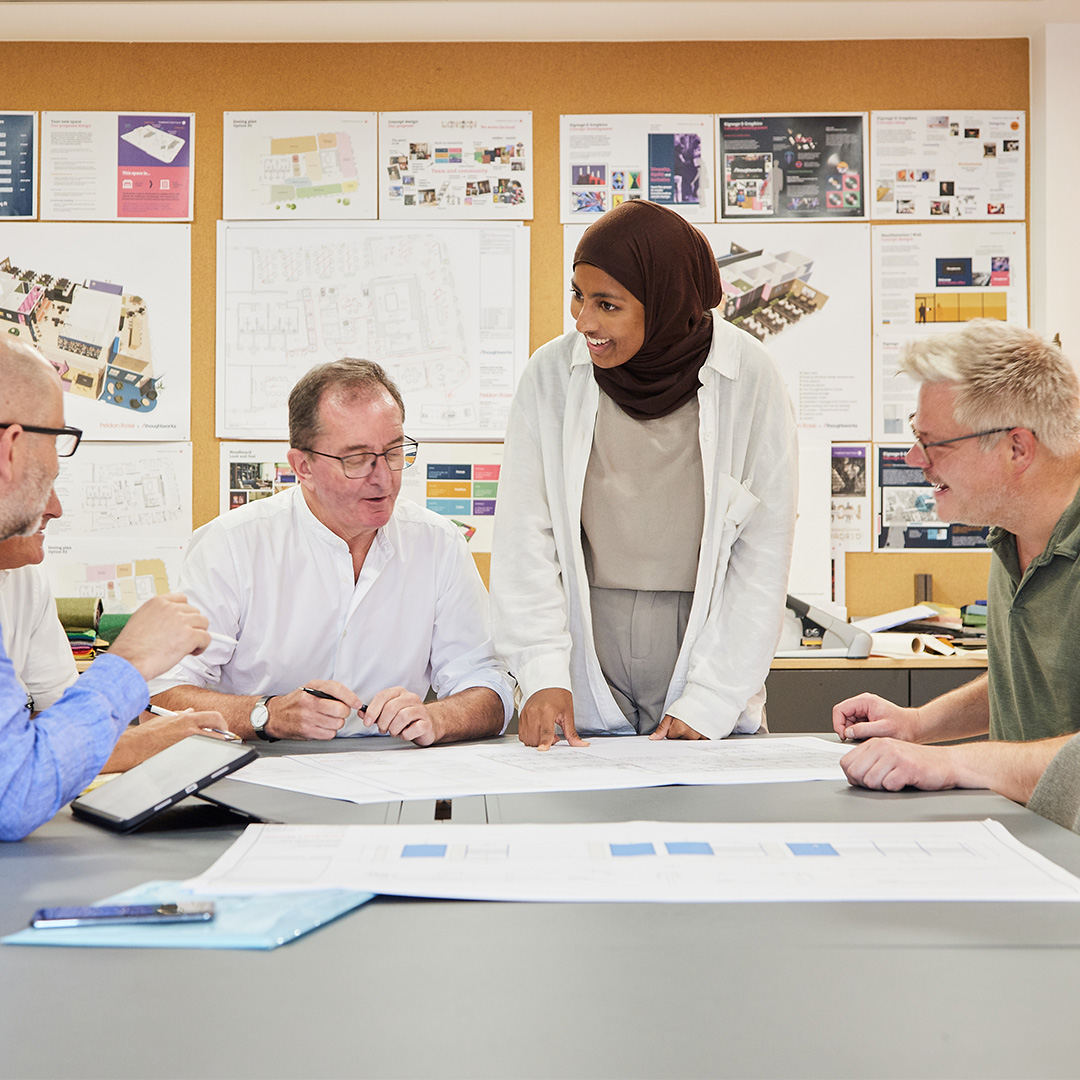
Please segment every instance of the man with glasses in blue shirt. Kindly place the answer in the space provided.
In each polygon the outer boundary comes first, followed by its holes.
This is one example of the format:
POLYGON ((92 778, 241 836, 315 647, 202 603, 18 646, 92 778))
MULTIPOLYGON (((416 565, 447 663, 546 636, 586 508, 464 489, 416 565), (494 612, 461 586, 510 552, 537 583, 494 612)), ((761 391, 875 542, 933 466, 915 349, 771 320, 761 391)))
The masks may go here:
POLYGON ((915 440, 906 461, 921 468, 933 488, 938 515, 943 521, 992 526, 988 542, 994 553, 988 587, 988 674, 919 708, 903 708, 869 693, 843 701, 833 709, 833 726, 842 739, 868 740, 842 760, 851 783, 894 791, 909 785, 926 788, 989 787, 1026 803, 1050 760, 1080 727, 1080 665, 1076 660, 1074 629, 1080 622, 1080 386, 1074 369, 1058 347, 1025 328, 991 320, 974 320, 957 332, 912 341, 902 359, 901 368, 921 385, 912 424, 915 440), (991 742, 947 747, 916 745, 958 740, 989 733, 991 742))
MULTIPOLYGON (((180 595, 156 597, 138 609, 106 655, 99 657, 53 705, 32 717, 26 692, 0 643, 0 840, 19 840, 53 816, 59 808, 82 790, 102 767, 127 724, 148 704, 147 680, 168 669, 185 655, 209 644, 206 619, 180 595)), ((64 425, 62 387, 56 372, 40 354, 25 345, 0 341, 0 539, 31 535, 39 529, 58 470, 58 458, 74 454, 82 432, 64 425)))
POLYGON ((289 396, 290 462, 299 483, 292 489, 233 510, 195 532, 181 569, 180 585, 207 614, 213 630, 237 641, 235 645, 215 641, 199 658, 190 658, 152 685, 155 702, 168 708, 218 709, 236 735, 266 739, 331 739, 348 723, 347 734, 397 736, 420 745, 499 734, 512 713, 512 683, 494 653, 488 626, 486 591, 460 533, 446 519, 399 497, 402 471, 416 459, 416 443, 404 433, 404 405, 396 386, 377 363, 345 359, 313 368, 299 380, 289 396), (424 703, 429 686, 438 700, 424 703))

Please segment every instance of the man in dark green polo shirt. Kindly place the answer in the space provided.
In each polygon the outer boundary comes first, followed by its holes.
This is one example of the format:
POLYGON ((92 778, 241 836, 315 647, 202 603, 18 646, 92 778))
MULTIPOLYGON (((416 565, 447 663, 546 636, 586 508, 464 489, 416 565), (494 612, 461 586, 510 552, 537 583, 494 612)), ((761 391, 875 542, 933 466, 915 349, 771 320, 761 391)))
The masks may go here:
POLYGON ((988 588, 988 674, 917 709, 900 707, 869 693, 840 702, 833 710, 833 726, 842 739, 869 740, 842 760, 850 783, 876 788, 989 787, 1026 802, 1051 758, 1080 726, 1080 667, 1068 629, 1080 623, 1080 385, 1073 367, 1058 348, 1027 329, 993 320, 974 320, 956 332, 915 341, 907 347, 900 368, 922 385, 912 423, 915 441, 905 460, 925 471, 942 521, 993 526, 988 541, 994 553, 988 588), (991 742, 953 747, 918 746, 990 733, 991 742))

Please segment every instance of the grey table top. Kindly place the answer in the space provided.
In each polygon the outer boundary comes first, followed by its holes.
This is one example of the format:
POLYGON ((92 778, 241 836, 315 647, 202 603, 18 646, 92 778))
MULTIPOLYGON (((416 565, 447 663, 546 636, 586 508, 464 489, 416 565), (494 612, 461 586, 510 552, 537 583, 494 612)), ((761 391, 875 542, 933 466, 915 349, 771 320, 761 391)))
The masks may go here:
MULTIPOLYGON (((1080 1062, 1080 1030, 1074 1011, 1080 996, 1080 904, 489 904, 380 898, 311 935, 271 953, 0 948, 0 1075, 7 1077, 739 1076, 1075 1076, 1080 1062)), ((883 794, 854 791, 839 783, 817 782, 508 796, 453 801, 451 820, 544 821, 643 819, 702 820, 916 820, 996 817, 1023 841, 1080 874, 1080 838, 989 792, 883 794)), ((216 807, 184 804, 151 829, 122 838, 74 820, 66 809, 22 843, 0 846, 0 933, 19 929, 38 905, 87 902, 154 878, 183 878, 203 870, 243 828, 216 807)), ((361 809, 382 820, 432 820, 434 803, 361 809)), ((282 818, 317 821, 321 800, 284 804, 282 818)))

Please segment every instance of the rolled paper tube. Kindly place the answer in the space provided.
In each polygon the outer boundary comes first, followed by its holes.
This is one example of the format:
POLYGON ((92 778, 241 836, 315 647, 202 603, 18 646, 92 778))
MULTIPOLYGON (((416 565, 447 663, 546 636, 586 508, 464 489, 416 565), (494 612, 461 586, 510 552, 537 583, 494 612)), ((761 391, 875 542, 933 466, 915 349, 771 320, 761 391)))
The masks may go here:
POLYGON ((130 614, 124 613, 122 614, 103 614, 99 622, 98 631, 98 636, 111 644, 113 643, 130 618, 130 614))
POLYGON ((66 631, 96 632, 103 609, 101 599, 93 597, 57 597, 56 604, 59 618, 66 631))
POLYGON ((883 632, 871 634, 872 643, 870 651, 871 655, 883 656, 901 659, 915 655, 923 651, 924 644, 918 635, 911 634, 883 632))

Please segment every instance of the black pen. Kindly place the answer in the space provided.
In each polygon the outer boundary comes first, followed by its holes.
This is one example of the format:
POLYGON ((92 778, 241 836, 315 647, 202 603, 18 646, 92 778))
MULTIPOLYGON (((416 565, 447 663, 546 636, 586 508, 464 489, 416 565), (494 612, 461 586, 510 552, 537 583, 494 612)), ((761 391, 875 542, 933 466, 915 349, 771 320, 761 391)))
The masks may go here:
MULTIPOLYGON (((320 699, 336 701, 340 703, 345 704, 341 699, 330 694, 312 687, 305 686, 301 689, 310 695, 320 699)), ((358 713, 366 712, 367 705, 362 703, 357 710, 358 713)))

